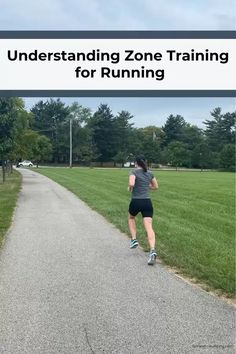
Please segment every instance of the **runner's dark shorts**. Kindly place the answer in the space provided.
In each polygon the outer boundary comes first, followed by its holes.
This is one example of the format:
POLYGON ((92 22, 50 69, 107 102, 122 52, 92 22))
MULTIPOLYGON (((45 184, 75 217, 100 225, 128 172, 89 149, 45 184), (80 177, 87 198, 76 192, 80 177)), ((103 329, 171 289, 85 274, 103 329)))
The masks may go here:
POLYGON ((129 212, 132 216, 136 216, 140 211, 142 215, 142 217, 153 217, 153 206, 151 201, 152 200, 147 198, 145 199, 135 199, 135 198, 131 200, 129 207, 129 212))

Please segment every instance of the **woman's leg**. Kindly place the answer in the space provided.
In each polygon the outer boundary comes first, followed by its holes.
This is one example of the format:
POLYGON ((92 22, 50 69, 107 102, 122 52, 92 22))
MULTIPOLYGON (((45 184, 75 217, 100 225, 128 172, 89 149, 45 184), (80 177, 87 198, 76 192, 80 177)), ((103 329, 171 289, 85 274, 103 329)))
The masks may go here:
POLYGON ((145 230, 146 230, 149 244, 151 250, 154 250, 155 248, 155 233, 152 226, 152 217, 143 217, 143 222, 145 230))
POLYGON ((128 223, 131 236, 132 239, 136 239, 136 223, 134 215, 133 217, 129 212, 128 219, 128 223))

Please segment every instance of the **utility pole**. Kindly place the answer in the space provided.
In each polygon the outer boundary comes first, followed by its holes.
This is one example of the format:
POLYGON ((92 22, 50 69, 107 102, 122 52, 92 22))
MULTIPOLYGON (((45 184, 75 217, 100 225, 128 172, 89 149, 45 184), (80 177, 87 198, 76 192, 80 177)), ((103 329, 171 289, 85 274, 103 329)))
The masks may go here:
POLYGON ((69 167, 72 168, 72 119, 70 119, 70 158, 69 167))

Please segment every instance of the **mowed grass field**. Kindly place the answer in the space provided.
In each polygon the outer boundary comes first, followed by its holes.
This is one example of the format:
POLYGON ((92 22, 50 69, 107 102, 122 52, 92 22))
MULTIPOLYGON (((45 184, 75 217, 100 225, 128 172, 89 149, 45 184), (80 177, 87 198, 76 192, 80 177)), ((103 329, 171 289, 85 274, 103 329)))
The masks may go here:
MULTIPOLYGON (((234 173, 208 172, 189 172, 159 171, 154 173, 159 183, 159 190, 150 192, 155 211, 154 220, 154 226, 157 237, 157 248, 160 258, 167 264, 173 267, 177 267, 180 272, 206 285, 206 288, 212 288, 231 297, 234 293, 235 279, 235 243, 234 239, 235 235, 235 177, 234 173)), ((129 170, 125 169, 51 168, 40 168, 38 171, 61 184, 76 194, 92 208, 96 210, 124 232, 129 234, 127 222, 127 212, 130 199, 130 194, 127 189, 129 170)), ((138 238, 143 248, 148 251, 146 235, 142 227, 142 219, 138 216, 138 238)))
POLYGON ((15 207, 18 196, 20 190, 21 182, 21 176, 18 172, 14 171, 11 175, 7 176, 6 179, 5 183, 2 182, 2 176, 0 172, 0 247, 2 246, 4 238, 4 236, 11 224, 13 212, 15 207))

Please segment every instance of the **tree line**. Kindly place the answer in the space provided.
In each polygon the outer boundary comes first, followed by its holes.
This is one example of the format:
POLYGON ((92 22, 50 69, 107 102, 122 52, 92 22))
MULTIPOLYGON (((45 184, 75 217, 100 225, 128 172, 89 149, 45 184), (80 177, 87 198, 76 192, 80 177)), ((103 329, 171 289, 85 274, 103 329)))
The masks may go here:
POLYGON ((95 161, 102 166, 106 162, 110 162, 122 164, 134 160, 134 156, 141 153, 145 154, 149 164, 166 165, 191 168, 235 170, 235 134, 236 112, 222 113, 222 108, 215 108, 204 122, 204 130, 189 123, 180 115, 170 115, 162 127, 154 126, 147 126, 143 128, 136 128, 132 122, 133 116, 130 112, 123 110, 115 115, 107 104, 101 104, 93 114, 91 109, 75 103, 67 105, 59 99, 50 99, 37 102, 28 112, 22 98, 0 98, 0 160, 16 162, 25 159, 33 160, 37 164, 42 162, 61 163, 65 164, 69 162, 69 149, 70 143, 69 128, 71 119, 73 136, 73 162, 84 165, 88 165, 95 161))

